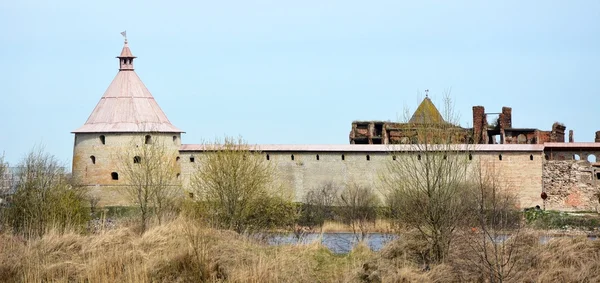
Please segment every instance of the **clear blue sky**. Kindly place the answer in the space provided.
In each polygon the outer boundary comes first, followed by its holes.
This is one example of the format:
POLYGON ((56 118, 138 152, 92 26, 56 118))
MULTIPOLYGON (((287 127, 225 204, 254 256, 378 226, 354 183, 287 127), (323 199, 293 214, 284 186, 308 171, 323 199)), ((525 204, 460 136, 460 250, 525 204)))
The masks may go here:
POLYGON ((405 106, 415 110, 424 89, 430 89, 430 96, 440 105, 443 90, 450 88, 463 126, 471 125, 471 106, 484 105, 487 112, 499 112, 502 106, 513 107, 513 126, 547 129, 557 120, 575 131, 575 141, 593 141, 595 131, 600 129, 598 114, 600 106, 600 1, 341 1, 5 1, 0 1, 0 152, 4 151, 9 162, 14 164, 36 144, 40 144, 70 167, 73 142, 71 131, 83 124, 117 72, 117 57, 122 47, 121 31, 127 30, 137 72, 174 125, 184 130, 183 143, 198 143, 218 137, 242 135, 250 144, 347 144, 352 120, 397 120, 405 106))

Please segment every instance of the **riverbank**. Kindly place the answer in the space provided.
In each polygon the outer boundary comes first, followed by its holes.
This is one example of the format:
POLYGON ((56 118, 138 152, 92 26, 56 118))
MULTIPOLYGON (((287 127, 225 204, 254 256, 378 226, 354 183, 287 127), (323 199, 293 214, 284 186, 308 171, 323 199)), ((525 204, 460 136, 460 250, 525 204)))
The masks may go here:
MULTIPOLYGON (((153 225, 144 235, 139 235, 134 227, 123 225, 110 229, 101 230, 94 234, 83 235, 74 233, 59 234, 51 231, 39 239, 27 240, 21 237, 5 234, 0 235, 0 281, 6 282, 247 282, 469 282, 485 280, 487 274, 484 263, 479 257, 481 253, 467 240, 457 236, 446 262, 429 265, 424 262, 424 243, 407 233, 385 246, 380 252, 373 252, 363 243, 356 246, 347 254, 337 256, 319 242, 275 246, 256 241, 229 231, 216 230, 204 227, 195 222, 180 217, 161 225, 153 225)), ((547 243, 540 243, 541 232, 523 230, 518 235, 507 240, 507 247, 511 247, 511 257, 507 264, 506 281, 565 282, 600 282, 600 241, 575 236, 550 239, 547 243)))

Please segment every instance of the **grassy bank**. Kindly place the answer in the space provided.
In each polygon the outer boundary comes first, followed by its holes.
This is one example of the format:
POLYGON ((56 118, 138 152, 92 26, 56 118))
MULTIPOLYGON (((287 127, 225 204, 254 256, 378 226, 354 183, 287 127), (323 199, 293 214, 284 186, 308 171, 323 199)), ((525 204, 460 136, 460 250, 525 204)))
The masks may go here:
POLYGON ((123 227, 90 235, 49 233, 38 239, 26 241, 20 237, 4 234, 0 240, 0 281, 11 282, 40 282, 44 281, 61 282, 203 282, 219 281, 238 282, 286 282, 349 281, 364 260, 373 255, 367 248, 359 248, 346 256, 335 255, 319 244, 296 246, 268 246, 255 242, 229 231, 221 231, 201 227, 196 224, 180 218, 172 222, 154 227, 141 236, 131 228, 123 227))
MULTIPOLYGON (((165 224, 153 227, 141 236, 131 227, 122 227, 87 235, 71 233, 61 234, 51 232, 38 239, 25 240, 21 237, 8 234, 0 234, 0 281, 5 282, 458 282, 485 281, 488 275, 483 264, 477 257, 478 253, 468 241, 458 237, 447 260, 442 264, 428 266, 423 260, 425 250, 422 242, 412 237, 410 233, 405 234, 376 254, 361 244, 347 255, 335 255, 318 243, 303 245, 269 246, 248 239, 233 232, 209 229, 183 218, 179 218, 165 224)), ((600 282, 600 241, 589 240, 584 237, 552 239, 549 243, 543 244, 539 241, 540 234, 536 232, 524 232, 509 241, 515 241, 507 282, 549 282, 553 281, 572 282, 600 282)))

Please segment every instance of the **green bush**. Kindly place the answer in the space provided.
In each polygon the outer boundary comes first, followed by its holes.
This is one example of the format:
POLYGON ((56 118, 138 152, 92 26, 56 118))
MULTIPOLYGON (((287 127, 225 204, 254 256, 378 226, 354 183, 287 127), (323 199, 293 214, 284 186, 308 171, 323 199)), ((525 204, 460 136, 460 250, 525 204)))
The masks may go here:
POLYGON ((565 229, 574 228, 590 230, 597 229, 600 225, 600 218, 596 215, 574 215, 571 213, 549 210, 547 211, 536 209, 531 210, 525 211, 525 217, 527 224, 533 227, 543 229, 565 229))
POLYGON ((71 185, 64 170, 53 157, 39 149, 33 149, 19 165, 18 179, 15 193, 11 195, 9 203, 3 214, 3 219, 7 226, 12 228, 14 232, 27 236, 40 236, 52 228, 61 232, 68 230, 84 231, 90 215, 90 210, 87 206, 86 191, 80 188, 71 185))

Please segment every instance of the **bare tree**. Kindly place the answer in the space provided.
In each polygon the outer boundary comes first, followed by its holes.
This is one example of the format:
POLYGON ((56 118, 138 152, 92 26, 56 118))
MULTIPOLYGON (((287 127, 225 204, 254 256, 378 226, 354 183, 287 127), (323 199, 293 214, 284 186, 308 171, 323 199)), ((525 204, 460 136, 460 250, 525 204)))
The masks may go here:
POLYGON ((303 226, 308 226, 311 230, 316 226, 322 226, 327 219, 332 220, 334 215, 333 208, 337 201, 339 188, 332 182, 326 182, 321 186, 311 190, 304 196, 304 200, 301 208, 300 217, 298 220, 299 224, 303 226))
MULTIPOLYGON (((0 201, 5 201, 3 200, 6 196, 11 186, 8 175, 8 165, 4 160, 4 153, 0 158, 0 201)), ((3 204, 1 203, 0 203, 1 206, 3 204)))
POLYGON ((139 139, 133 140, 131 145, 128 150, 122 153, 119 157, 119 167, 123 175, 126 184, 124 187, 126 194, 133 203, 135 203, 140 212, 140 225, 142 233, 146 230, 149 220, 153 214, 160 225, 166 213, 172 208, 173 202, 181 192, 181 187, 178 179, 179 169, 177 162, 177 156, 178 152, 174 149, 168 146, 159 138, 153 139, 151 143, 142 143, 146 137, 140 135, 139 139))
POLYGON ((261 152, 254 150, 242 139, 225 138, 224 143, 205 146, 206 153, 201 156, 195 173, 192 177, 192 185, 210 223, 221 228, 234 230, 239 233, 259 230, 272 227, 292 225, 295 220, 295 210, 289 197, 282 193, 282 188, 276 185, 273 165, 265 159, 261 152))
POLYGON ((469 247, 469 252, 463 258, 468 262, 468 266, 477 268, 482 275, 488 277, 489 282, 503 282, 510 278, 512 270, 516 262, 513 256, 520 245, 519 240, 521 213, 517 209, 517 200, 516 195, 503 186, 500 180, 500 174, 495 167, 493 162, 486 162, 475 166, 472 176, 472 193, 468 197, 476 200, 476 205, 470 214, 473 221, 473 230, 467 233, 463 233, 464 241, 469 247))
POLYGON ((352 228, 354 236, 360 233, 360 238, 356 238, 363 241, 366 237, 369 229, 369 226, 374 224, 377 218, 377 210, 380 205, 380 201, 377 195, 370 189, 366 187, 351 183, 341 192, 337 202, 337 213, 344 223, 348 224, 352 228))
POLYGON ((429 245, 429 260, 433 262, 441 262, 447 256, 456 228, 462 225, 469 206, 469 200, 464 197, 468 190, 467 181, 467 172, 469 161, 469 148, 466 144, 459 145, 455 143, 465 142, 466 132, 457 126, 457 117, 454 113, 452 100, 446 95, 442 119, 433 105, 426 105, 424 111, 417 112, 404 124, 406 133, 413 134, 405 140, 411 141, 401 149, 405 152, 392 153, 397 156, 396 160, 390 160, 381 176, 387 205, 392 207, 393 216, 400 224, 412 229, 416 229, 429 245))

